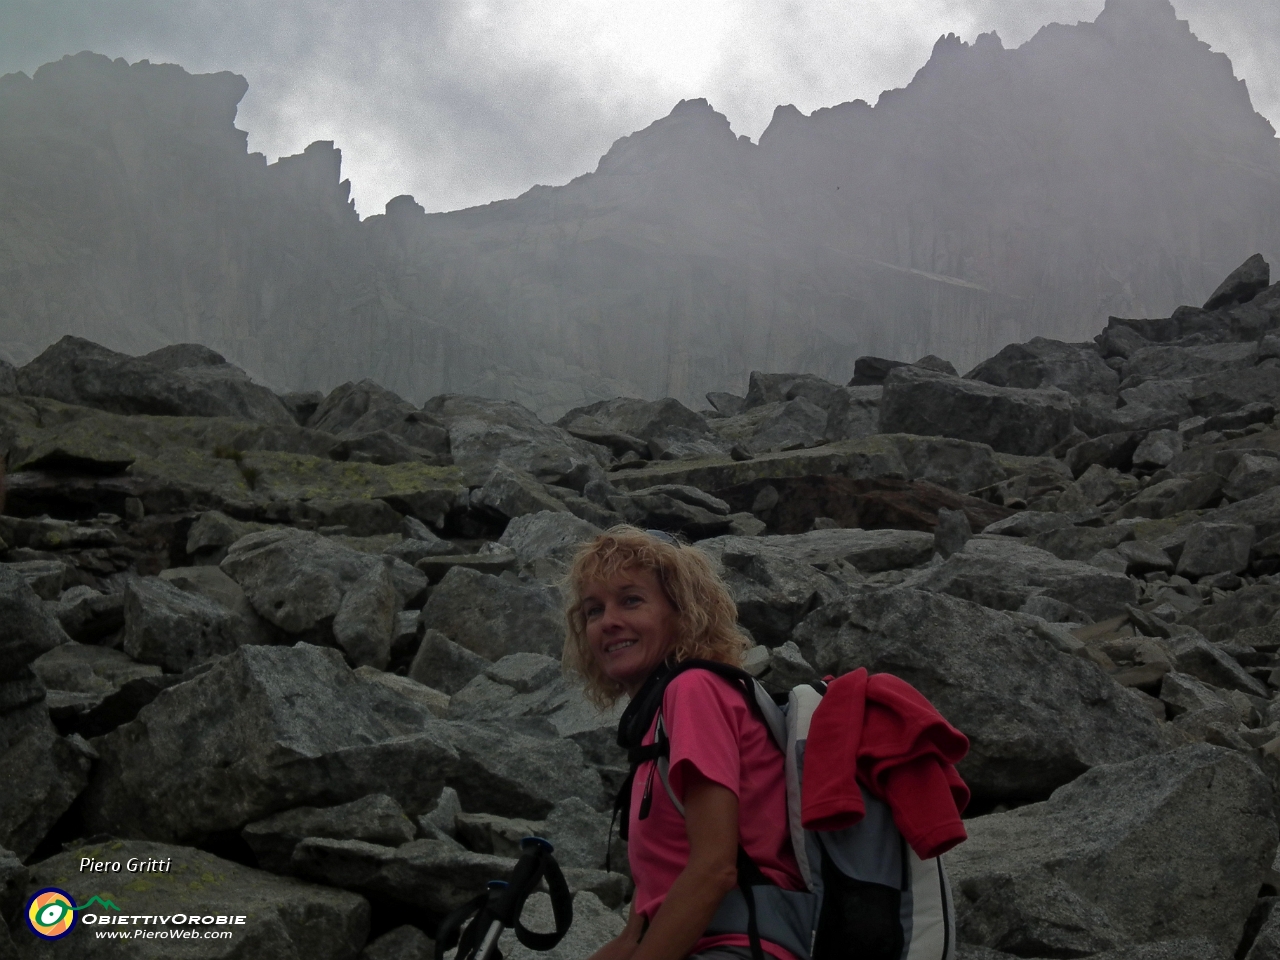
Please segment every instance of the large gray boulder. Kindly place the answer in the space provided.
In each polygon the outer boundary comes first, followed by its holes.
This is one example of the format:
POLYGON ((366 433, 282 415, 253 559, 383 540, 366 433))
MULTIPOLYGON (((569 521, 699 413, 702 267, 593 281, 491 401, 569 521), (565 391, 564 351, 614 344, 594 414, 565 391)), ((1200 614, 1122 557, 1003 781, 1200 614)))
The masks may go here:
POLYGON ((1180 435, 1175 430, 1157 430, 1151 432, 1137 447, 1133 455, 1133 466, 1153 469, 1168 466, 1182 450, 1183 445, 1180 435))
POLYGON ((838 385, 813 374, 795 373, 770 373, 754 370, 749 374, 748 389, 744 403, 745 409, 753 409, 791 399, 797 396, 804 396, 821 406, 826 406, 825 398, 839 389, 838 385))
POLYGON ((8 569, 8 565, 0 564, 0 679, 16 676, 25 666, 43 654, 70 639, 57 620, 44 605, 39 597, 21 574, 8 569))
POLYGON ((1280 911, 1275 911, 1273 902, 1270 910, 1258 929, 1256 938, 1245 955, 1243 960, 1278 960, 1280 956, 1280 911))
POLYGON ((161 580, 186 593, 208 599, 231 611, 242 623, 250 637, 242 642, 271 643, 278 635, 274 629, 254 610, 242 588, 216 565, 201 565, 190 567, 171 567, 160 572, 159 576, 161 580))
POLYGON ((451 719, 474 720, 488 719, 504 721, 523 731, 543 733, 571 740, 581 748, 584 758, 602 773, 614 793, 626 772, 626 754, 616 743, 617 722, 626 704, 625 697, 611 709, 601 710, 589 702, 579 684, 564 677, 559 660, 536 654, 520 653, 506 656, 475 676, 451 697, 448 714, 451 719))
POLYGON ((1280 626, 1280 584, 1257 583, 1236 591, 1184 617, 1182 623, 1195 628, 1211 641, 1219 643, 1239 638, 1244 642, 1249 642, 1245 637, 1262 630, 1274 623, 1280 626))
POLYGON ((1256 495, 1210 511, 1201 516, 1202 521, 1218 523, 1245 524, 1254 527, 1257 541, 1264 540, 1280 532, 1280 486, 1273 486, 1256 495))
POLYGON ((31 669, 48 690, 63 691, 104 696, 111 694, 131 681, 159 676, 162 670, 157 665, 139 663, 123 651, 96 645, 72 642, 58 646, 31 663, 31 669))
MULTIPOLYGON (((489 814, 459 814, 455 816, 455 830, 457 838, 473 851, 519 859, 521 839, 530 836, 543 837, 554 844, 556 860, 562 868, 602 870, 606 865, 611 814, 597 811, 577 798, 571 798, 556 805, 544 820, 535 821, 499 817, 489 814)), ((613 858, 626 871, 626 849, 620 838, 615 836, 613 858)))
POLYGON ((726 442, 739 445, 752 454, 812 447, 836 438, 828 435, 828 412, 803 396, 749 409, 740 415, 713 421, 713 429, 726 442))
POLYGON ((1040 455, 1069 435, 1073 425, 1071 395, 1055 388, 1036 390, 994 386, 975 380, 960 379, 911 366, 893 369, 886 379, 880 410, 880 429, 886 433, 906 433, 930 436, 943 436, 989 444, 995 451, 1023 455, 1040 455))
POLYGON ((179 345, 138 359, 121 354, 68 334, 17 372, 19 392, 122 414, 147 414, 173 416, 223 416, 271 424, 295 426, 294 420, 279 398, 265 387, 254 384, 246 374, 214 352, 195 345, 179 345))
POLYGON ((842 529, 836 528, 800 534, 768 537, 719 537, 699 542, 696 547, 709 556, 728 587, 738 609, 739 622, 749 630, 756 642, 773 648, 789 640, 792 631, 813 609, 838 598, 849 581, 859 579, 861 574, 915 566, 928 561, 933 553, 933 535, 918 531, 842 529))
POLYGON ((566 570, 579 546, 601 533, 600 528, 571 514, 555 511, 543 511, 519 516, 508 524, 498 542, 514 552, 521 567, 535 573, 552 573, 566 570))
MULTIPOLYGON (((949 438, 915 436, 908 434, 896 434, 889 438, 898 449, 910 480, 922 480, 963 493, 985 488, 1008 479, 1009 474, 1001 464, 1008 459, 997 457, 988 444, 949 438)), ((1018 466, 1025 470, 1046 468, 1053 473, 1063 472, 1061 465, 1051 459, 1042 458, 1038 460, 1020 462, 1018 466)))
POLYGON ((156 665, 169 672, 179 673, 206 661, 222 656, 256 639, 252 626, 218 602, 195 593, 186 592, 158 577, 131 578, 125 589, 123 650, 136 661, 156 665))
POLYGON ((478 675, 451 697, 449 713, 450 718, 466 720, 503 719, 548 715, 568 700, 570 686, 562 675, 560 662, 554 658, 532 653, 517 653, 506 656, 486 669, 483 675, 478 675))
MULTIPOLYGON (((38 942, 35 937, 23 935, 21 957, 42 960, 73 956, 87 960, 127 958, 162 960, 180 956, 197 956, 214 960, 354 960, 369 933, 370 906, 363 896, 256 870, 197 849, 136 840, 114 840, 82 846, 55 855, 32 867, 28 894, 47 886, 58 886, 84 905, 94 896, 113 902, 124 916, 246 916, 246 923, 216 927, 190 926, 181 929, 195 931, 226 929, 234 933, 229 939, 199 939, 199 953, 182 952, 176 941, 165 939, 97 939, 88 925, 60 941, 38 942), (169 869, 141 874, 127 871, 83 872, 79 865, 85 857, 95 862, 164 861, 169 869)), ((112 929, 131 932, 149 929, 137 924, 112 929)), ((98 907, 98 917, 117 916, 116 912, 98 907)))
POLYGON ((438 630, 425 627, 420 644, 411 663, 408 675, 412 680, 451 695, 462 689, 475 677, 483 673, 491 665, 489 660, 454 642, 438 630))
POLYGON ((1127 945, 1178 938, 1205 937, 1229 954, 1235 949, 1275 850, 1277 838, 1270 786, 1261 772, 1243 756, 1222 748, 1199 744, 1123 763, 1096 767, 1042 803, 966 821, 970 839, 947 856, 957 907, 957 935, 961 940, 1025 956, 1081 956, 1127 945))
POLYGON ((966 375, 966 379, 978 380, 995 386, 1028 389, 1056 387, 1076 396, 1117 394, 1120 379, 1116 372, 1106 364, 1094 344, 1073 344, 1037 337, 1026 343, 1007 345, 994 356, 978 365, 966 375))
MULTIPOLYGON (((647 455, 653 459, 674 459, 694 455, 713 455, 727 452, 728 446, 724 444, 702 416, 670 397, 655 401, 618 397, 570 410, 556 422, 558 426, 579 437, 605 437, 611 435, 637 439, 647 445, 647 455)), ((612 444, 616 453, 620 448, 616 439, 612 444)))
POLYGON ((549 493, 544 485, 527 473, 499 463, 480 488, 471 493, 470 506, 481 508, 504 520, 547 511, 569 513, 563 503, 549 493))
POLYGON ((219 568, 239 584, 258 615, 295 640, 342 645, 354 662, 385 666, 396 614, 410 598, 426 590, 426 576, 398 559, 359 552, 318 534, 288 529, 277 529, 246 535, 232 546, 219 568))
POLYGON ((275 873, 290 873, 290 859, 297 844, 306 837, 326 837, 336 839, 351 839, 394 846, 412 841, 416 833, 416 827, 394 799, 384 794, 373 794, 348 803, 325 808, 299 807, 248 824, 240 833, 253 851, 260 866, 275 873))
POLYGON ((379 684, 366 682, 348 669, 337 651, 300 644, 293 648, 244 646, 192 680, 164 692, 127 724, 92 742, 101 756, 86 806, 91 831, 169 841, 203 837, 215 831, 233 829, 295 806, 332 806, 377 793, 389 795, 410 815, 426 811, 445 785, 453 785, 471 809, 508 813, 549 810, 557 800, 576 794, 593 804, 600 802, 599 778, 585 767, 575 744, 437 720, 427 708, 379 684))
POLYGON ((540 481, 581 489, 586 482, 603 476, 604 468, 612 459, 606 448, 575 438, 561 428, 544 423, 531 411, 515 402, 447 394, 431 398, 422 409, 446 425, 449 435, 449 446, 454 464, 463 470, 472 485, 482 484, 500 461, 511 467, 531 474, 540 481))
POLYGON ((86 787, 90 766, 90 753, 79 738, 69 740, 58 735, 51 721, 40 684, 24 670, 27 679, 14 679, 0 684, 0 700, 6 701, 0 716, 0 767, 5 773, 0 779, 0 846, 11 850, 25 860, 86 787))
POLYGON ((1120 391, 1122 406, 1105 417, 1099 422, 1116 423, 1123 428, 1137 430, 1172 429, 1175 422, 1180 422, 1192 416, 1191 398, 1195 392, 1195 381, 1188 379, 1151 379, 1120 391))
POLYGON ((123 627, 123 595, 116 593, 103 593, 85 585, 78 585, 63 591, 52 610, 60 625, 73 640, 84 642, 95 642, 123 627))
POLYGON ((677 531, 692 539, 697 539, 727 532, 734 521, 729 517, 730 506, 724 501, 688 484, 658 484, 608 497, 607 502, 629 522, 640 527, 677 531))
POLYGON ((1139 381, 1156 382, 1166 381, 1183 382, 1231 368, 1250 365, 1257 345, 1251 343, 1216 343, 1188 346, 1162 344, 1149 346, 1134 352, 1126 361, 1122 370, 1122 379, 1135 384, 1139 381))
POLYGON ((291 867, 298 876, 322 883, 404 903, 441 915, 462 905, 492 880, 508 880, 516 863, 515 859, 471 852, 448 840, 424 839, 393 847, 361 841, 315 837, 302 840, 294 850, 291 867))
MULTIPOLYGON (((26 900, 26 888, 30 873, 15 853, 0 847, 0 918, 18 918, 26 900)), ((0 956, 11 959, 17 955, 6 923, 0 923, 0 956)))
POLYGON ((767 549, 769 538, 715 538, 728 544, 705 540, 698 547, 711 554, 737 608, 739 623, 748 630, 757 643, 773 648, 787 642, 793 629, 814 609, 841 596, 841 581, 809 562, 786 555, 785 551, 767 549), (757 539, 767 546, 761 550, 751 549, 757 539))
POLYGON ((1247 524, 1215 523, 1194 523, 1187 528, 1185 543, 1177 565, 1177 572, 1187 577, 1196 578, 1217 573, 1241 573, 1248 567, 1251 548, 1255 538, 1255 528, 1247 524))
POLYGON ((1247 454, 1241 456, 1236 466, 1228 477, 1228 483, 1224 488, 1224 494, 1232 501, 1242 500, 1258 495, 1275 486, 1280 485, 1280 458, 1272 456, 1259 456, 1247 454))
POLYGON ((1140 595, 1137 583, 1125 575, 1073 560, 1062 560, 1048 551, 1013 540, 975 538, 941 564, 921 572, 911 583, 921 589, 948 594, 998 610, 1020 610, 1032 597, 1043 596, 1065 603, 1096 620, 1123 612, 1127 604, 1136 603, 1140 595))
POLYGON ((565 628, 558 591, 535 581, 522 582, 455 565, 434 588, 422 612, 422 622, 429 628, 437 630, 456 643, 490 660, 497 660, 510 653, 531 652, 558 657, 562 649, 565 628))
POLYGON ((5 564, 9 570, 22 576, 32 588, 40 599, 47 601, 59 599, 68 571, 68 566, 58 560, 47 560, 41 559, 12 562, 5 564))
POLYGON ((895 674, 919 689, 953 725, 970 737, 971 752, 958 768, 976 795, 992 799, 1041 798, 1094 765, 1131 759, 1164 748, 1165 738, 1158 723, 1132 693, 1120 687, 1092 663, 1062 651, 1059 641, 1034 618, 1016 619, 952 597, 904 587, 881 590, 864 589, 814 610, 792 634, 803 656, 821 674, 842 674, 860 667, 895 674))
POLYGON ((388 666, 395 629, 395 619, 404 602, 397 592, 390 564, 379 564, 371 568, 348 588, 335 615, 332 626, 334 641, 346 654, 349 662, 356 666, 369 666, 381 670, 388 666))
POLYGON ((1270 285, 1270 266, 1261 254, 1254 254, 1231 273, 1218 287, 1203 306, 1203 310, 1214 310, 1227 308, 1249 302, 1270 285))
POLYGON ((825 438, 832 441, 861 439, 881 432, 879 426, 880 416, 879 411, 883 390, 881 386, 850 386, 839 388, 838 392, 822 399, 812 396, 809 391, 799 393, 825 409, 827 414, 825 438))
POLYGON ((928 561, 932 553, 933 534, 920 531, 896 530, 867 530, 856 528, 834 528, 765 538, 726 536, 700 541, 696 547, 719 561, 729 554, 745 554, 814 565, 829 565, 840 560, 865 573, 912 567, 928 561))
POLYGON ((345 443, 350 459, 368 459, 374 462, 398 462, 399 456, 378 456, 370 444, 371 439, 381 433, 396 438, 409 447, 408 456, 413 456, 414 452, 430 454, 429 459, 448 462, 448 432, 437 419, 419 410, 407 401, 371 380, 366 379, 358 382, 347 382, 337 387, 324 398, 306 422, 306 426, 334 434, 345 443))
POLYGON ((1208 417, 1231 413, 1252 404, 1280 405, 1280 359, 1270 358, 1254 366, 1229 369, 1197 378, 1190 404, 1193 414, 1208 417))
POLYGON ((227 548, 241 538, 251 533, 272 529, 272 524, 235 519, 217 510, 203 511, 189 527, 184 551, 191 557, 204 564, 218 563, 225 557, 227 548))

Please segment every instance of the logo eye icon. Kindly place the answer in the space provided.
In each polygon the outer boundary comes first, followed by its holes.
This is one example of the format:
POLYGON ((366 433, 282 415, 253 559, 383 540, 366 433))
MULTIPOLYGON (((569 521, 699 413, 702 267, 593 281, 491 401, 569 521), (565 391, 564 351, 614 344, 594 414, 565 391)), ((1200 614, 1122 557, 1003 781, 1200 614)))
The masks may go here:
POLYGON ((76 924, 75 901, 65 891, 55 888, 45 888, 34 894, 28 902, 27 911, 28 924, 32 932, 43 939, 59 939, 69 933, 76 924))
POLYGON ((43 927, 51 927, 59 923, 70 910, 69 906, 61 900, 55 900, 42 907, 38 912, 35 923, 43 927))

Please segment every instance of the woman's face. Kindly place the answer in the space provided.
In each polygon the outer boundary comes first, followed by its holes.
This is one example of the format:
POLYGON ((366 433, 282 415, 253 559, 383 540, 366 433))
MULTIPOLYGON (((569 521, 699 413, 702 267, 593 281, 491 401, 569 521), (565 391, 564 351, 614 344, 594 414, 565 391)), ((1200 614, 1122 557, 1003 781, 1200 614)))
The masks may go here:
POLYGON ((632 569, 623 571, 613 579, 588 585, 584 592, 581 608, 585 620, 587 641, 592 655, 606 676, 622 685, 629 696, 634 696, 652 671, 663 662, 675 646, 679 622, 677 611, 667 598, 656 575, 648 570, 632 569))

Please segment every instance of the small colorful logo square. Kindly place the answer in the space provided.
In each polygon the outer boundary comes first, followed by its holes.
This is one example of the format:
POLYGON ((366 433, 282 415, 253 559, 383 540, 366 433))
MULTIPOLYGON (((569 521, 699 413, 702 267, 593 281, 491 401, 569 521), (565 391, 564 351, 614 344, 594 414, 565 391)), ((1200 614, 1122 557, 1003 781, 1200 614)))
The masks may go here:
POLYGON ((27 919, 29 927, 39 937, 49 940, 57 940, 71 932, 77 921, 75 900, 65 891, 55 888, 44 888, 33 895, 27 904, 27 919))

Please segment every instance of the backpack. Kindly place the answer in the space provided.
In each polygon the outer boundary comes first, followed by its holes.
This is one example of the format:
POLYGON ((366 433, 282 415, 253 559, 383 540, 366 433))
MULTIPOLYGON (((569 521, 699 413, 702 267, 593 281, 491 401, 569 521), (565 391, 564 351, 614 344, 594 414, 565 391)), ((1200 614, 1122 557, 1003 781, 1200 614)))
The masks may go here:
MULTIPOLYGON (((808 831, 801 824, 801 790, 805 750, 811 719, 827 690, 824 682, 797 685, 782 704, 777 703, 756 679, 739 668, 713 661, 689 660, 655 671, 620 718, 618 744, 628 750, 630 772, 615 801, 614 815, 623 814, 621 834, 626 840, 632 782, 639 764, 653 759, 662 785, 681 816, 684 810, 668 783, 670 742, 661 714, 662 697, 670 680, 686 669, 706 669, 734 683, 785 756, 788 823, 794 849, 807 891, 787 891, 768 880, 740 844, 737 856, 739 885, 723 899, 704 934, 747 933, 754 960, 767 960, 759 942, 764 939, 783 947, 802 960, 955 960, 954 914, 950 889, 941 857, 920 860, 895 825, 890 807, 859 785, 867 814, 853 827, 836 831, 808 831), (654 744, 639 745, 657 715, 654 744)), ((646 790, 638 815, 647 816, 650 797, 646 790)))

